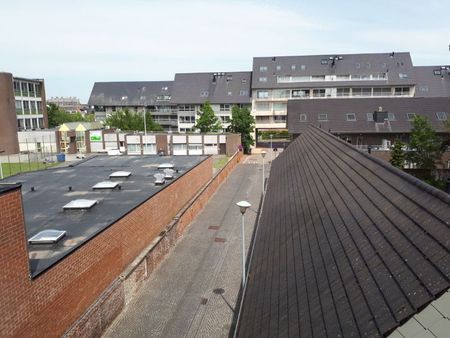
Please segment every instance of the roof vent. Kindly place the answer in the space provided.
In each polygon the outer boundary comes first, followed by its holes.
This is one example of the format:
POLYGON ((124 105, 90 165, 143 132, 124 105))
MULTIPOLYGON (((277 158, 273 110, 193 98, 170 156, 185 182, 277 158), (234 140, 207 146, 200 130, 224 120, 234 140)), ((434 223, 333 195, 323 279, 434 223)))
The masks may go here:
POLYGON ((163 185, 165 182, 165 175, 161 173, 158 173, 154 175, 155 179, 155 185, 163 185))
POLYGON ((27 240, 31 244, 52 244, 58 242, 62 237, 66 235, 66 231, 58 230, 54 230, 48 229, 50 230, 45 230, 38 233, 32 237, 27 240))
POLYGON ((164 169, 164 178, 167 179, 173 179, 174 176, 173 176, 175 172, 173 169, 164 169))
POLYGON ((171 163, 163 163, 159 165, 158 168, 159 169, 173 169, 174 167, 175 166, 171 163))
POLYGON ((104 181, 96 184, 92 187, 93 190, 100 189, 115 189, 119 184, 118 182, 108 181, 104 181))
POLYGON ((131 172, 125 171, 116 171, 118 172, 114 172, 109 175, 109 178, 120 178, 127 177, 131 176, 131 172))
POLYGON ((66 210, 72 210, 85 209, 89 209, 91 208, 99 202, 97 200, 77 199, 78 200, 74 200, 63 206, 63 209, 66 210))

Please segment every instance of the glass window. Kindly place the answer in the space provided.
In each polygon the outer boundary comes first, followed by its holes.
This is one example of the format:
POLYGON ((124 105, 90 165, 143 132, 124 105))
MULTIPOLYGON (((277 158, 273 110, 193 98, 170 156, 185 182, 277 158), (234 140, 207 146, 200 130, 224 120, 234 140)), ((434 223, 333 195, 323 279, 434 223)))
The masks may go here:
POLYGON ((314 81, 325 81, 325 75, 313 75, 312 77, 311 75, 311 80, 314 81))
POLYGON ((292 97, 309 97, 310 95, 310 90, 308 89, 304 90, 292 90, 292 97))
POLYGON ((21 82, 15 81, 14 82, 14 88, 15 96, 21 96, 20 83, 21 82))
POLYGON ((296 65, 291 65, 291 70, 294 71, 296 70, 296 65))
POLYGON ((248 96, 248 91, 246 90, 240 90, 240 96, 248 96))
POLYGON ((408 96, 409 94, 409 92, 410 88, 408 87, 396 87, 395 90, 395 96, 408 96))
POLYGON ((300 121, 302 122, 306 122, 307 120, 307 115, 303 113, 301 114, 300 115, 300 121))
POLYGON ((302 66, 300 67, 302 71, 306 70, 306 65, 302 64, 304 65, 300 65, 302 66))
POLYGON ((269 97, 268 92, 269 91, 257 91, 257 98, 267 98, 269 97))
POLYGON ((272 98, 289 98, 290 96, 290 90, 273 90, 272 93, 272 98))
POLYGON ((267 122, 265 123, 270 122, 270 118, 272 117, 268 116, 256 116, 256 121, 262 123, 267 122))
POLYGON ((339 97, 343 97, 350 96, 350 88, 337 88, 336 96, 337 95, 339 97))
POLYGON ((23 105, 24 111, 25 114, 29 114, 30 112, 30 108, 29 101, 23 101, 23 105))
POLYGON ((281 123, 286 121, 286 116, 284 115, 280 115, 282 116, 274 116, 273 119, 274 117, 274 122, 277 123, 281 123))
POLYGON ((433 73, 435 75, 442 75, 442 74, 441 70, 434 70, 433 73))
POLYGON ((326 59, 321 59, 321 64, 323 65, 327 65, 328 64, 328 60, 326 59))
POLYGON ((259 82, 267 82, 267 77, 259 77, 259 82))
POLYGON ((260 66, 259 69, 260 72, 267 72, 268 69, 267 66, 260 66))
POLYGON ((347 113, 346 116, 346 120, 349 121, 356 121, 356 114, 354 113, 347 113))
POLYGON ((134 154, 139 153, 140 155, 141 151, 141 148, 139 144, 127 144, 127 149, 128 153, 132 153, 134 154))
POLYGON ((41 85, 42 84, 39 83, 35 84, 36 96, 36 97, 40 97, 41 95, 41 85))
POLYGON ((21 82, 22 94, 22 96, 28 96, 28 86, 26 82, 21 82))
POLYGON ((25 119, 25 128, 27 129, 31 129, 31 119, 27 119, 29 118, 25 119))
POLYGON ((367 119, 367 121, 374 121, 373 114, 374 113, 366 113, 367 119))
POLYGON ((38 120, 39 124, 39 128, 42 129, 44 128, 43 118, 39 118, 38 120))
POLYGON ((269 111, 270 109, 269 103, 267 102, 257 102, 255 106, 256 111, 269 111))
POLYGON ((200 94, 201 97, 208 97, 209 96, 209 92, 207 91, 201 91, 200 94))
POLYGON ((287 110, 287 103, 278 102, 274 102, 273 105, 273 111, 282 112, 286 112, 287 110))
POLYGON ((277 65, 276 68, 277 71, 280 71, 281 69, 281 65, 277 65))
POLYGON ((314 89, 313 92, 313 97, 325 97, 325 89, 314 89))
POLYGON ((388 120, 391 121, 395 121, 396 119, 394 114, 392 113, 388 113, 388 120))
POLYGON ((415 113, 407 113, 407 120, 409 121, 413 121, 416 115, 415 113))
POLYGON ((445 112, 437 112, 436 115, 438 120, 443 121, 447 120, 447 113, 445 112))
POLYGON ((16 113, 19 114, 23 114, 22 107, 22 101, 20 100, 15 100, 15 105, 16 113))
POLYGON ((24 123, 24 119, 18 119, 18 128, 19 130, 23 130, 25 127, 24 123))
POLYGON ((222 123, 229 123, 230 121, 230 116, 219 116, 220 119, 222 123))
POLYGON ((232 91, 228 91, 227 95, 230 96, 232 96, 232 91))
POLYGON ((231 105, 229 104, 220 104, 220 111, 230 111, 231 105))
POLYGON ((318 114, 318 120, 321 121, 328 121, 328 114, 322 113, 320 114, 318 114))
POLYGON ((407 79, 408 78, 408 74, 404 73, 399 73, 399 78, 402 79, 407 79))
POLYGON ((390 96, 391 94, 391 88, 386 87, 384 88, 373 88, 373 96, 390 96))
POLYGON ((350 80, 350 75, 348 74, 344 74, 346 75, 336 75, 336 79, 337 81, 341 81, 350 80))

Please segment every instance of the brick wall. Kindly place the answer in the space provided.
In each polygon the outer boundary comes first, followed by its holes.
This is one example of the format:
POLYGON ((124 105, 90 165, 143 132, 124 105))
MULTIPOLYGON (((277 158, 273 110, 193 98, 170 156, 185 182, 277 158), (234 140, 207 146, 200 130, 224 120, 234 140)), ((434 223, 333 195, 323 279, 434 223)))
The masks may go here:
POLYGON ((208 158, 183 176, 178 179, 85 244, 47 271, 33 280, 29 278, 27 250, 20 190, 1 195, 0 204, 0 297, 0 336, 31 337, 59 337, 75 322, 81 317, 86 319, 85 324, 73 327, 72 334, 83 336, 94 336, 105 328, 124 304, 123 289, 112 287, 121 274, 146 247, 160 234, 179 212, 212 177, 212 158, 208 158), (97 300, 101 306, 92 307, 97 300), (91 310, 91 316, 83 316, 91 310))
POLYGON ((175 244, 186 228, 203 208, 211 196, 226 179, 231 172, 240 161, 242 157, 242 153, 236 153, 229 161, 226 166, 213 177, 184 207, 173 219, 165 229, 164 233, 154 239, 136 258, 125 270, 121 275, 119 281, 116 281, 104 292, 84 315, 78 319, 67 332, 65 337, 94 337, 99 335, 98 333, 104 331, 110 323, 106 319, 113 320, 114 316, 107 317, 101 314, 106 312, 115 314, 119 313, 125 304, 128 304, 143 283, 159 264, 170 250, 175 244))

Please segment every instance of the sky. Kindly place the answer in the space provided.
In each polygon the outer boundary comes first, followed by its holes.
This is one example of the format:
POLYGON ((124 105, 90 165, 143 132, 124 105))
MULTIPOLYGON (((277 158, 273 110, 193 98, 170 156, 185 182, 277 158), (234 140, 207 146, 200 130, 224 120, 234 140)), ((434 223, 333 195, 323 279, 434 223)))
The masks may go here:
POLYGON ((450 65, 450 23, 447 0, 408 1, 388 0, 295 1, 233 0, 228 1, 114 0, 38 0, 0 0, 0 71, 11 72, 15 77, 44 78, 47 98, 54 96, 76 96, 86 104, 95 81, 146 81, 173 80, 174 74, 182 72, 219 72, 251 70, 253 56, 361 53, 410 51, 414 65, 450 65))

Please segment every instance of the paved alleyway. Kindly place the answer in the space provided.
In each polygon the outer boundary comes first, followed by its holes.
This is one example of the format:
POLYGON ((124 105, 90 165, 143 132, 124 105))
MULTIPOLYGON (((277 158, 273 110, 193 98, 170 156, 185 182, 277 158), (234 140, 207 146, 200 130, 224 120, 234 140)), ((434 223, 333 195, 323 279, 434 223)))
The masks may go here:
POLYGON ((105 337, 227 337, 232 321, 234 308, 241 281, 241 217, 236 202, 247 199, 253 206, 246 214, 246 245, 247 249, 251 238, 262 187, 262 169, 259 155, 248 156, 243 163, 237 166, 227 180, 210 200, 202 212, 186 231, 183 237, 161 265, 149 278, 135 297, 118 317, 105 334, 105 337))

